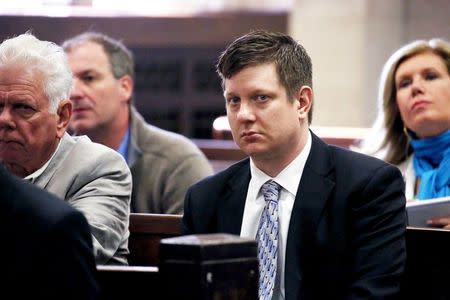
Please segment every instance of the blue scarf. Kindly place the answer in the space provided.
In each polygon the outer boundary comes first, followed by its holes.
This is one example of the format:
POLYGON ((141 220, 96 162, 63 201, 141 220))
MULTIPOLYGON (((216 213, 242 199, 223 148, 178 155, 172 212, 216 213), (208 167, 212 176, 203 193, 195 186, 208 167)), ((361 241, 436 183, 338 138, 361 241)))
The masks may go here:
POLYGON ((416 175, 420 178, 420 187, 417 195, 417 199, 427 199, 450 196, 450 130, 447 131, 435 137, 422 139, 411 139, 411 145, 414 150, 414 157, 413 164, 416 175))

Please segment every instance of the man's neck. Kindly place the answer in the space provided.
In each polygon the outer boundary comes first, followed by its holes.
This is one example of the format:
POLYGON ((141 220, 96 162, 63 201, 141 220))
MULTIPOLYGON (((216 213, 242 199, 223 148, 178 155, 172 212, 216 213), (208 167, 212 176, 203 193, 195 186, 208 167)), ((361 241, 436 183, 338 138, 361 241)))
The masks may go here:
POLYGON ((37 165, 39 166, 31 167, 28 169, 24 168, 20 168, 18 169, 13 167, 18 167, 16 166, 10 166, 14 169, 11 172, 16 175, 22 178, 26 178, 28 177, 32 178, 32 179, 37 177, 42 173, 43 173, 52 159, 53 157, 56 153, 59 147, 60 143, 60 139, 59 138, 55 140, 56 144, 57 145, 49 145, 50 149, 48 156, 43 159, 44 160, 37 165), (15 173, 18 172, 20 173, 15 173))
POLYGON ((293 144, 291 147, 286 146, 286 148, 290 148, 293 150, 287 153, 278 155, 274 155, 270 154, 263 157, 252 157, 255 166, 266 174, 272 177, 275 177, 291 163, 301 152, 304 148, 308 138, 309 130, 308 128, 303 131, 297 143, 293 144))
POLYGON ((98 143, 102 144, 112 149, 117 150, 119 147, 122 140, 128 129, 128 124, 125 126, 121 126, 120 128, 116 128, 110 127, 103 130, 96 130, 95 132, 87 133, 87 134, 92 141, 98 143))
POLYGON ((112 124, 106 124, 88 132, 84 133, 94 142, 102 144, 106 146, 115 150, 119 148, 121 142, 128 129, 130 117, 129 116, 129 111, 128 109, 117 116, 117 117, 112 124))

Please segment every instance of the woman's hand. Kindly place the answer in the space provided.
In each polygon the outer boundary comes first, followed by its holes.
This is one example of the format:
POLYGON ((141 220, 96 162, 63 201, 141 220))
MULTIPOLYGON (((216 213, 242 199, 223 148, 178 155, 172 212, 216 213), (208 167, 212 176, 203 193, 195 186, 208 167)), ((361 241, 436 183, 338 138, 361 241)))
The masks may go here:
POLYGON ((427 224, 432 227, 447 229, 450 229, 450 216, 446 216, 444 217, 440 217, 434 218, 427 220, 427 224))

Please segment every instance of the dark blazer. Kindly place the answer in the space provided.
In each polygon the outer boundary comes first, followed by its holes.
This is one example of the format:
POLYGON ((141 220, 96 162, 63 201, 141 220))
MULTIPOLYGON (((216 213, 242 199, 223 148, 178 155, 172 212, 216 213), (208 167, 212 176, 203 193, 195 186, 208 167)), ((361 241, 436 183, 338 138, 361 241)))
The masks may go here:
POLYGON ((2 239, 2 245, 0 249, 2 279, 0 285, 2 295, 10 295, 11 299, 96 299, 98 294, 95 263, 89 226, 84 216, 62 200, 10 174, 0 164, 0 235, 2 239))
MULTIPOLYGON (((405 263, 405 240, 406 220, 404 190, 404 182, 398 169, 377 159, 326 144, 312 133, 312 145, 298 189, 290 220, 287 243, 285 269, 285 291, 286 299, 388 299, 397 297, 400 289, 400 283, 405 263)), ((224 171, 206 179, 191 187, 186 195, 183 222, 183 234, 224 232, 239 235, 250 176, 249 159, 245 159, 224 171)))

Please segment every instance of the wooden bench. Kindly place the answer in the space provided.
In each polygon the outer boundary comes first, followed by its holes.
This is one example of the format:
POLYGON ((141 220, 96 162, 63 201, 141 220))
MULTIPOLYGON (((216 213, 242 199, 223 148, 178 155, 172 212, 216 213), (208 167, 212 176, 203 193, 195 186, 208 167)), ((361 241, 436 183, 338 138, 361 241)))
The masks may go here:
POLYGON ((258 291, 258 263, 256 245, 254 240, 226 234, 207 234, 203 235, 194 235, 163 239, 161 243, 160 263, 158 267, 118 266, 97 266, 97 275, 101 293, 101 299, 108 300, 138 299, 143 297, 157 300, 162 299, 186 299, 205 300, 214 299, 247 300, 257 299, 258 291))
POLYGON ((240 160, 247 157, 244 152, 240 149, 238 147, 233 140, 206 139, 193 139, 192 141, 198 146, 209 160, 228 160, 235 161, 240 160))
POLYGON ((119 299, 117 300, 132 299, 138 299, 146 295, 153 299, 164 299, 160 289, 160 277, 157 267, 118 266, 97 266, 97 277, 101 292, 101 299, 108 300, 119 299))
POLYGON ((450 299, 450 286, 447 279, 450 278, 450 231, 442 229, 407 227, 406 236, 407 259, 404 280, 402 287, 403 299, 450 299))
MULTIPOLYGON (((450 288, 447 281, 450 276, 450 231, 441 229, 408 227, 406 231, 406 243, 407 255, 406 268, 402 284, 402 291, 403 299, 450 299, 450 288)), ((130 248, 131 256, 129 262, 155 266, 159 264, 160 255, 159 251, 160 241, 163 237, 180 235, 181 215, 131 214, 130 223, 130 248)), ((135 266, 123 267, 97 266, 100 285, 103 289, 103 299, 132 299, 146 293, 151 293, 153 299, 166 299, 166 295, 161 291, 161 287, 168 283, 162 283, 158 267, 139 267, 135 266)), ((180 274, 172 274, 173 279, 180 274)))
POLYGON ((247 157, 244 152, 240 149, 238 147, 233 140, 206 139, 193 139, 192 141, 196 144, 205 155, 208 159, 212 166, 215 172, 217 172, 225 169, 238 161, 247 157))
POLYGON ((181 227, 182 215, 158 214, 153 214, 131 213, 129 229, 130 230, 129 245, 130 255, 128 260, 130 266, 157 266, 159 262, 159 244, 161 239, 171 237, 175 237, 181 235, 181 227))

